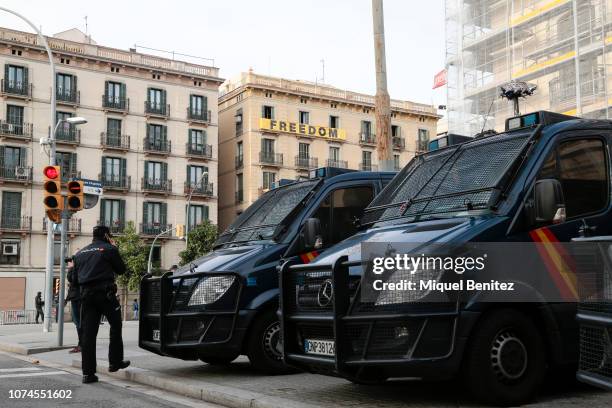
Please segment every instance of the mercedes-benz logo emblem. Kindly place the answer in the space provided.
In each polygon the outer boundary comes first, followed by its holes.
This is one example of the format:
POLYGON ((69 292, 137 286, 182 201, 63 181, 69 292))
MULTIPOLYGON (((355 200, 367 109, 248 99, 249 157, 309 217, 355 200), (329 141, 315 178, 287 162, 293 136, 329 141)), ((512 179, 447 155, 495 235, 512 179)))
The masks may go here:
POLYGON ((325 307, 329 305, 332 301, 334 292, 332 280, 327 278, 321 285, 318 292, 318 296, 317 300, 320 307, 325 307))

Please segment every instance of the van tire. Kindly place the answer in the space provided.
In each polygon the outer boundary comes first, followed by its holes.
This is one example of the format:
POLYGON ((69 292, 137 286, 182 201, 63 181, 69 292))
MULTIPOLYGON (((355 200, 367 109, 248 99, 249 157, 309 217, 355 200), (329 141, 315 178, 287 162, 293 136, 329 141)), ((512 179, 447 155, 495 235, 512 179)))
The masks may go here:
POLYGON ((201 361, 210 365, 217 366, 221 366, 228 365, 235 360, 238 356, 239 355, 234 355, 236 356, 200 356, 199 358, 201 361))
POLYGON ((282 359, 282 355, 278 350, 280 338, 280 322, 275 312, 271 310, 267 310, 257 316, 252 324, 248 337, 246 347, 247 355, 251 363, 252 367, 264 374, 273 375, 287 374, 296 371, 285 365, 282 359))
POLYGON ((470 338, 463 358, 462 378, 467 389, 478 399, 489 404, 505 406, 522 404, 532 399, 545 377, 547 361, 543 338, 533 321, 519 311, 512 309, 499 309, 486 314, 478 324, 470 338))

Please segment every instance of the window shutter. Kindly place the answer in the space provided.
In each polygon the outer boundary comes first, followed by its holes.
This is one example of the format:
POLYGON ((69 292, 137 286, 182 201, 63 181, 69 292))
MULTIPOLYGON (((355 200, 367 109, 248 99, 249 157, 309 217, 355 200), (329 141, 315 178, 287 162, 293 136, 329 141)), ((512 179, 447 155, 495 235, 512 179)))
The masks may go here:
POLYGON ((70 169, 73 175, 76 176, 77 162, 77 153, 70 153, 70 169))
POLYGON ((275 116, 274 107, 271 107, 271 119, 275 119, 275 116))
POLYGON ((23 70, 24 73, 23 74, 24 79, 23 80, 24 82, 23 87, 27 90, 25 91, 29 93, 29 86, 28 71, 29 71, 27 67, 24 67, 23 70))
POLYGON ((165 90, 161 90, 161 109, 164 110, 166 109, 166 92, 165 90))
POLYGON ((203 220, 209 220, 209 209, 208 205, 204 205, 203 208, 203 220))
POLYGON ((167 141, 167 126, 163 125, 162 127, 161 125, 161 135, 162 143, 164 143, 164 145, 167 141))
POLYGON ((27 151, 25 147, 21 147, 20 150, 19 161, 19 165, 22 166, 26 166, 27 162, 27 155, 26 157, 27 151))
POLYGON ((261 108, 261 118, 265 118, 265 105, 262 105, 261 108))
POLYGON ((190 178, 191 173, 190 171, 191 169, 191 165, 187 165, 186 168, 186 180, 190 183, 192 182, 191 177, 190 178))
POLYGON ((101 166, 101 170, 102 178, 105 178, 106 174, 106 157, 104 156, 102 157, 101 166))
POLYGON ((120 86, 120 98, 126 98, 126 85, 125 83, 121 83, 120 86))
POLYGON ((149 167, 148 165, 150 163, 147 161, 145 161, 144 164, 144 177, 145 181, 148 180, 149 176, 148 177, 149 167))
POLYGON ((161 203, 161 207, 160 220, 161 228, 166 228, 167 220, 167 203, 161 203))
POLYGON ((126 225, 125 224, 125 204, 126 204, 125 200, 120 200, 119 203, 119 221, 122 226, 126 225))
POLYGON ((126 175, 127 159, 123 158, 122 157, 120 164, 120 177, 125 179, 126 175))
POLYGON ((7 64, 6 63, 4 67, 5 69, 4 79, 5 83, 5 87, 8 87, 9 75, 9 65, 7 64))
POLYGON ((110 100, 110 91, 109 93, 110 86, 109 88, 110 81, 105 81, 104 90, 105 99, 108 100, 110 100))
POLYGON ((152 102, 151 97, 151 89, 153 88, 147 88, 147 100, 150 104, 152 102))
POLYGON ((101 199, 100 202, 99 224, 104 225, 105 225, 107 220, 105 220, 105 208, 107 200, 105 199, 101 199))
POLYGON ((4 166, 5 154, 5 146, 0 146, 0 168, 4 166))
POLYGON ((203 182, 206 186, 208 184, 209 176, 208 171, 209 171, 207 166, 204 166, 203 169, 203 173, 205 173, 205 176, 203 178, 203 182))
POLYGON ((202 133, 202 142, 205 147, 207 143, 207 134, 206 130, 203 130, 202 133))
POLYGON ((71 92, 74 92, 76 98, 76 93, 78 89, 77 82, 77 76, 75 75, 72 76, 73 84, 73 89, 72 87, 71 92))
MULTIPOLYGON (((206 116, 208 115, 207 102, 207 98, 208 97, 204 96, 202 98, 202 112, 204 116, 206 116)), ((208 118, 209 120, 211 119, 209 118, 208 118)))
POLYGON ((167 180, 167 163, 161 163, 161 180, 163 181, 167 180))
POLYGON ((148 124, 147 122, 146 127, 146 136, 149 141, 151 137, 151 124, 148 124))
POLYGON ((146 224, 150 222, 148 218, 148 204, 147 202, 143 202, 143 211, 142 216, 143 224, 146 224))

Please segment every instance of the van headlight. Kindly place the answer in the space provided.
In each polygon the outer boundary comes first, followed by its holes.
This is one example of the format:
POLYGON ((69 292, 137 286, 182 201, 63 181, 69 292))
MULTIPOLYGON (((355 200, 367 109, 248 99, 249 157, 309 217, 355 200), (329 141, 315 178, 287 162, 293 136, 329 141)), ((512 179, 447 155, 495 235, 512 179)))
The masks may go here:
POLYGON ((432 269, 423 269, 419 268, 414 274, 411 270, 399 269, 395 270, 386 281, 389 283, 399 283, 403 281, 410 281, 415 282, 415 290, 383 290, 379 295, 374 306, 381 306, 406 303, 414 302, 424 298, 431 292, 431 289, 420 289, 419 281, 438 280, 442 274, 442 270, 432 269))
POLYGON ((197 287, 193 292, 188 303, 188 306, 193 306, 209 304, 216 302, 219 299, 227 292, 235 280, 235 276, 231 275, 226 275, 222 276, 212 276, 204 278, 199 282, 197 287))

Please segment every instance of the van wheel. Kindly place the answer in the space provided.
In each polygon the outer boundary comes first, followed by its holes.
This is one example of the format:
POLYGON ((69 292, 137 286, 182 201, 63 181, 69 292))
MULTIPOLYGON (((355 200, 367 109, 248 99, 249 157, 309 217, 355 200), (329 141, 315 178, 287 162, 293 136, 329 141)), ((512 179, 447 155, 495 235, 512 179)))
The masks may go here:
POLYGON ((202 354, 199 358, 201 361, 210 365, 219 366, 228 365, 235 360, 238 356, 239 355, 227 356, 202 356, 202 354))
POLYGON ((476 328, 467 345, 463 363, 463 380, 468 390, 476 397, 481 400, 494 405, 516 405, 524 403, 531 399, 544 379, 546 370, 546 353, 542 337, 534 323, 521 312, 510 309, 496 310, 486 315, 476 328))
POLYGON ((248 339, 247 348, 247 355, 253 367, 257 370, 267 374, 286 374, 294 371, 285 365, 282 360, 282 349, 280 323, 276 315, 273 311, 266 311, 257 317, 252 325, 248 339))

